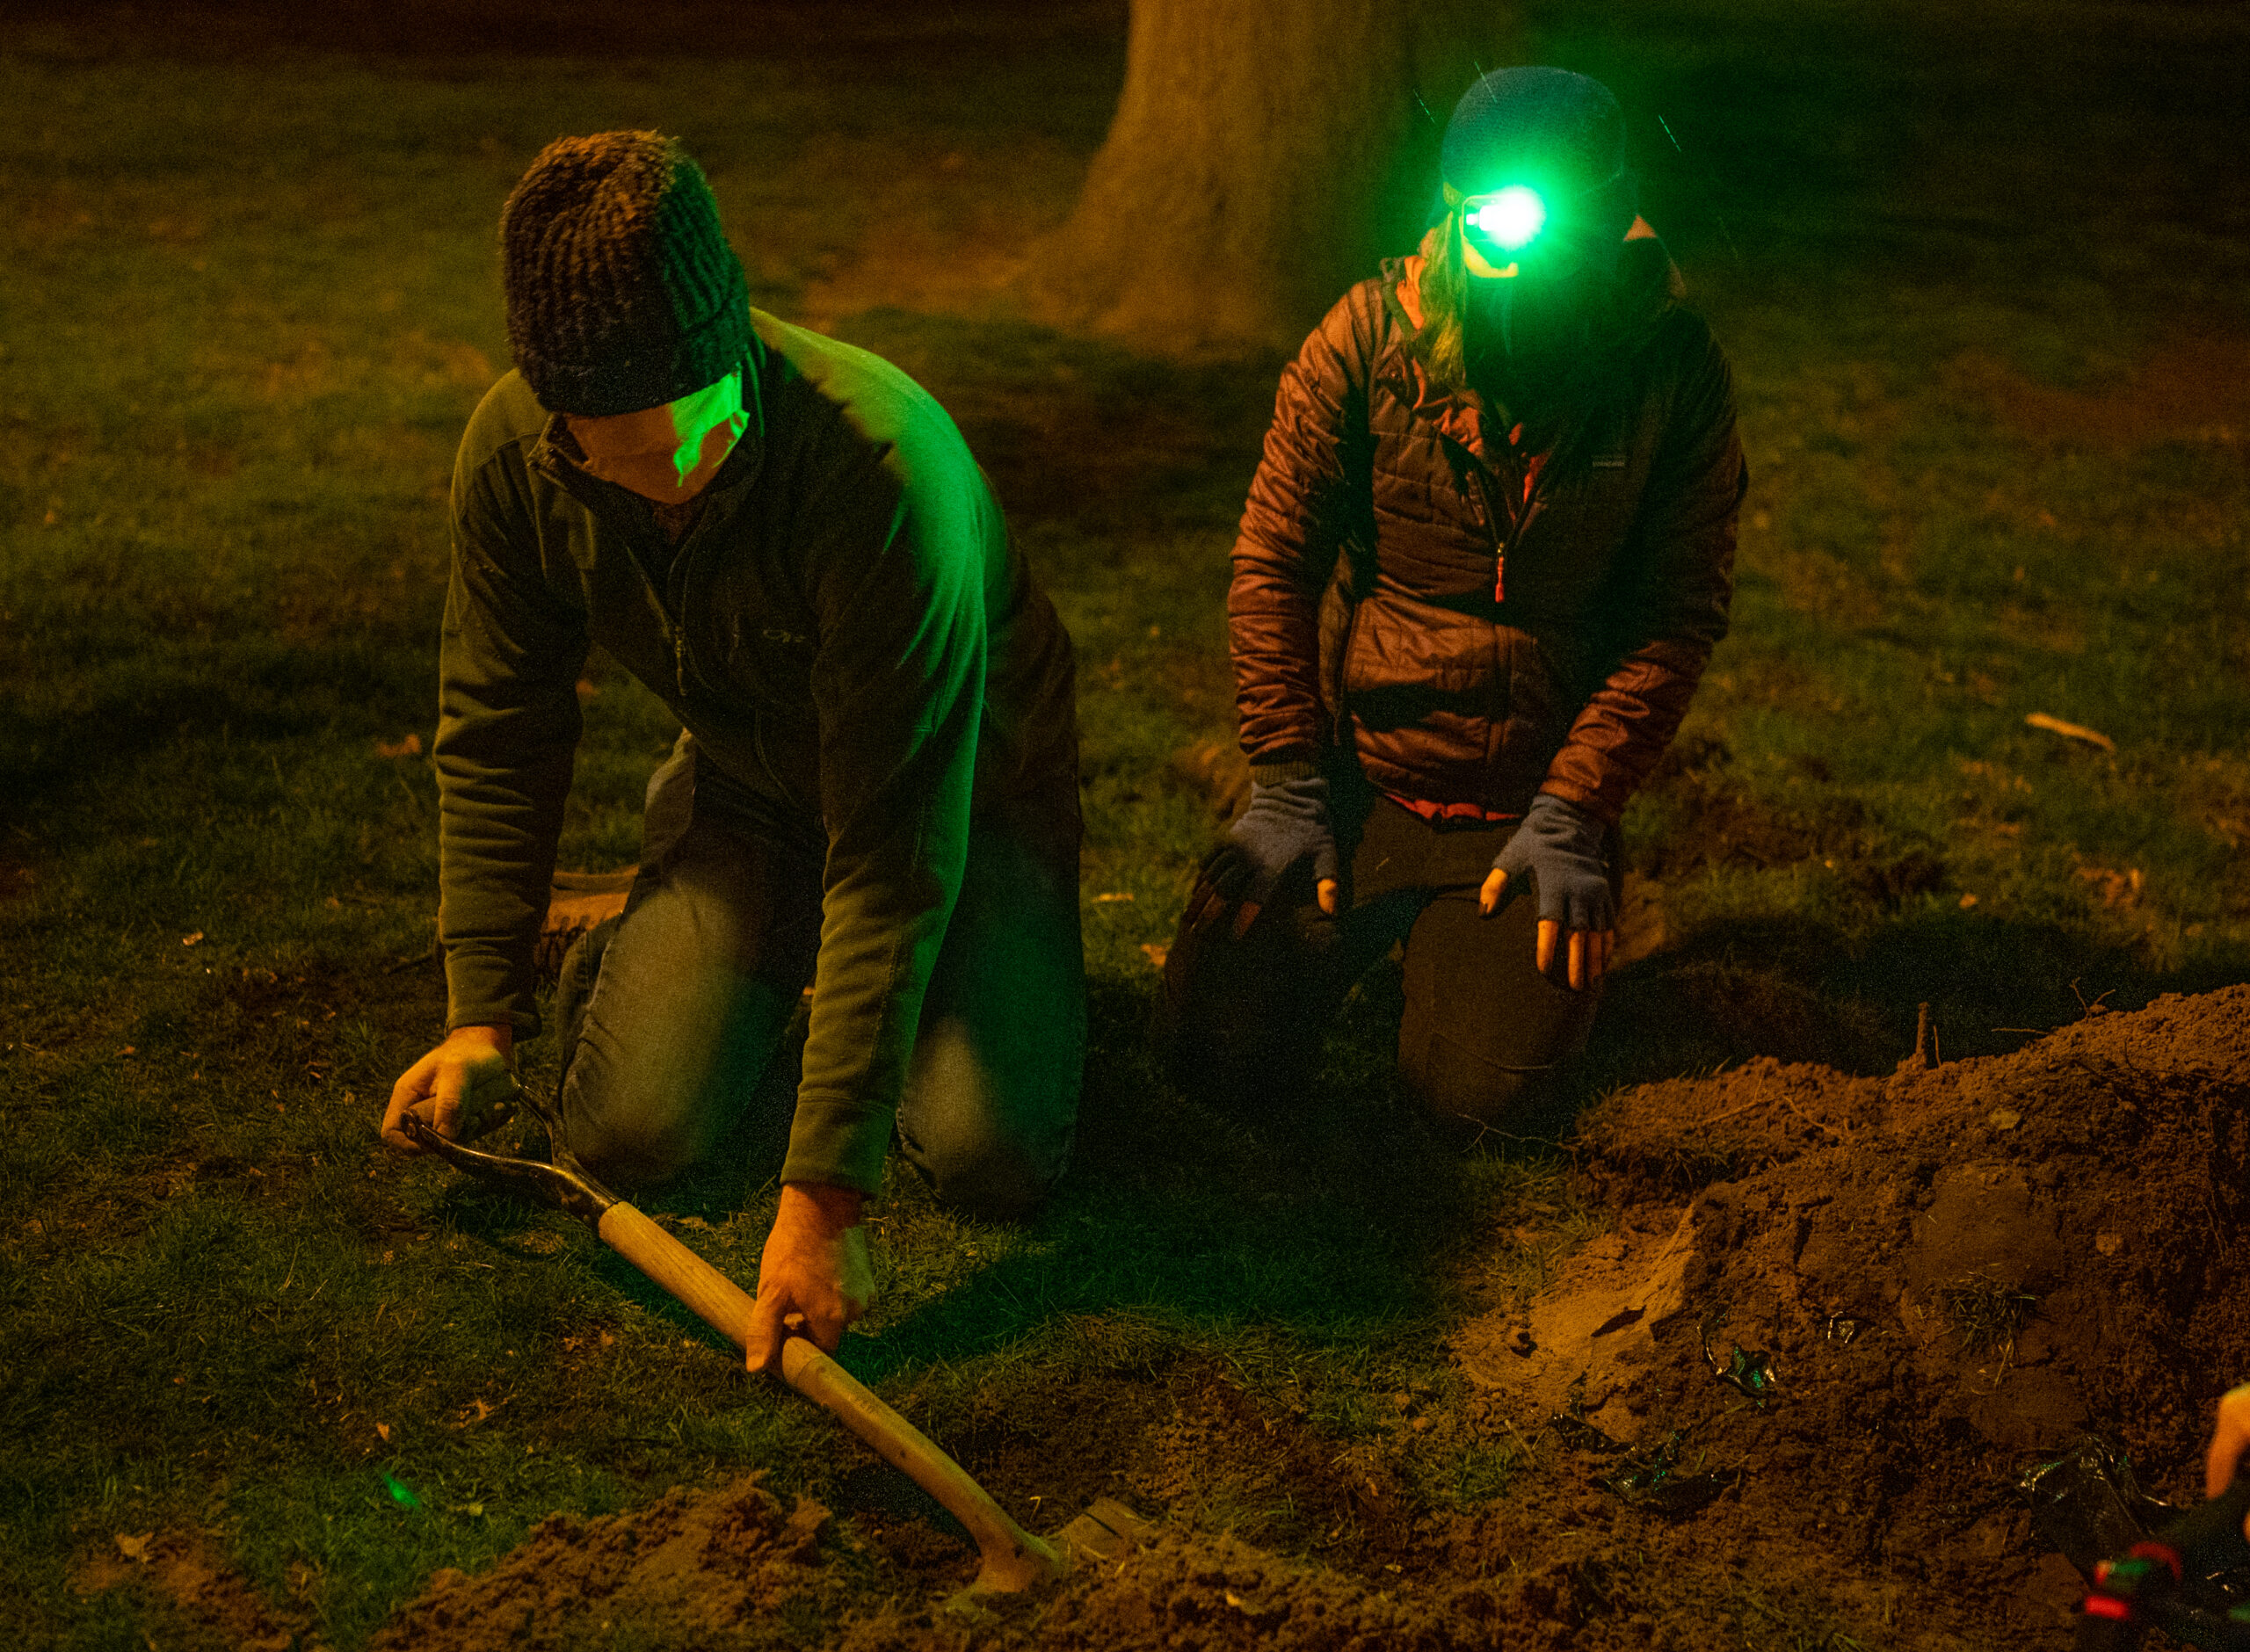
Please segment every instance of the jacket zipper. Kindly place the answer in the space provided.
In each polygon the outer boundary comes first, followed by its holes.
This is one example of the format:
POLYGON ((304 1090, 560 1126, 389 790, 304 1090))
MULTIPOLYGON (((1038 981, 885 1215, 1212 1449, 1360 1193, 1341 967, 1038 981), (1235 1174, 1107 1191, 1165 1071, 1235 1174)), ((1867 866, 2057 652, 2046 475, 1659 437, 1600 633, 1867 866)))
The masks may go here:
POLYGON ((766 735, 766 719, 762 713, 752 717, 751 730, 753 749, 761 765, 780 797, 795 808, 804 810, 817 819, 824 818, 817 807, 809 806, 783 778, 770 756, 766 735))
MULTIPOLYGON (((677 691, 683 704, 689 699, 684 627, 675 623, 636 553, 628 552, 645 592, 651 598, 673 653, 677 691)), ((752 745, 757 757, 780 796, 799 808, 807 807, 780 773, 768 751, 765 715, 761 710, 751 716, 752 745)), ((592 502, 580 496, 562 473, 570 467, 550 460, 543 465, 548 476, 599 518, 601 513, 592 502)))
POLYGON ((1513 525, 1507 535, 1503 536, 1498 525, 1499 516, 1485 468, 1471 455, 1471 462, 1476 467, 1471 473, 1479 514, 1496 552, 1493 598, 1496 604, 1505 601, 1505 563, 1508 550, 1512 548, 1514 534, 1513 525))
POLYGON ((1496 552, 1493 599, 1497 605, 1505 601, 1505 566, 1507 556, 1517 548, 1531 525, 1543 510, 1543 487, 1549 465, 1541 462, 1530 474, 1524 506, 1520 513, 1512 513, 1507 532, 1504 535, 1498 527, 1499 518, 1491 489, 1491 478, 1485 467, 1479 461, 1470 475, 1477 497, 1479 512, 1496 552))

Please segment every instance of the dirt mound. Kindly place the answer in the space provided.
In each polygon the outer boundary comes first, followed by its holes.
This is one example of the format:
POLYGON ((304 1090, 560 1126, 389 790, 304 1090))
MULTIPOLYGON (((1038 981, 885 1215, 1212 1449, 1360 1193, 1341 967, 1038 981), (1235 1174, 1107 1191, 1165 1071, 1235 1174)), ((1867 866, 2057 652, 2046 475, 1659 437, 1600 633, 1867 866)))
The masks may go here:
POLYGON ((1582 1169, 1618 1225, 1568 1259, 1524 1313, 1499 1313, 1465 1327, 1454 1342, 1462 1366, 1516 1414, 1582 1418, 1591 1478, 1611 1481, 1627 1500, 1687 1478, 1734 1543, 1796 1557, 1791 1570, 1873 1577, 1904 1593, 1920 1619, 1967 1631, 2000 1628, 2008 1587, 2026 1584, 2039 1557, 2007 1488, 2028 1463, 2089 1427, 2122 1440, 2164 1489, 2191 1496, 2200 1438, 2218 1391, 2250 1370, 2250 1312, 2240 1243, 2250 1160, 2250 987, 2166 999, 2137 1014, 2094 1016, 2017 1054, 1859 1079, 1821 1068, 1757 1061, 1714 1079, 1643 1086, 1613 1098, 1583 1122, 1582 1169))
POLYGON ((842 1652, 925 1652, 928 1648, 1035 1647, 1052 1652, 1114 1652, 1118 1648, 1274 1648, 1281 1652, 1450 1652, 1495 1646, 1499 1626, 1521 1612, 1519 1589, 1485 1580, 1449 1585, 1433 1590, 1372 1590, 1355 1578, 1274 1556, 1230 1539, 1182 1535, 1165 1536, 1119 1562, 1084 1563, 1067 1579, 1029 1601, 996 1601, 982 1613, 950 1610, 855 1621, 838 1645, 842 1652))
POLYGON ((425 1595, 398 1612, 371 1641, 370 1648, 446 1648, 447 1652, 494 1652, 624 1643, 684 1647, 742 1643, 751 1627, 781 1624, 819 1611, 825 1580, 813 1564, 818 1532, 830 1511, 807 1499, 788 1513, 751 1478, 718 1492, 700 1496, 676 1489, 647 1509, 589 1521, 558 1515, 541 1524, 524 1544, 491 1570, 473 1580, 450 1569, 438 1573, 425 1595))
MULTIPOLYGON (((2217 1392, 2250 1371, 2250 1304, 2240 1241, 2250 1163, 2250 986, 2086 1019, 2015 1054, 1868 1077, 1761 1061, 1714 1078, 1646 1085, 1614 1096, 1584 1120, 1579 1170, 1615 1225, 1561 1260, 1529 1301, 1463 1324, 1451 1341, 1471 1396, 1433 1421, 1461 1438, 1519 1446, 1514 1482, 1471 1514, 1369 1515, 1361 1552, 1329 1551, 1343 1569, 1270 1554, 1179 1523, 1028 1598, 998 1599, 969 1616, 935 1604, 967 1579, 966 1553, 948 1540, 901 1552, 808 1501, 791 1514, 751 1482, 604 1520, 554 1519, 483 1578, 444 1574, 373 1643, 452 1652, 490 1647, 835 1645, 866 1652, 927 1648, 1945 1648, 2060 1640, 2079 1590, 2066 1563, 2043 1550, 2014 1486, 2026 1467, 2089 1428, 2123 1441, 2155 1490, 2191 1496, 2203 1428, 2217 1392)), ((1287 1429, 1248 1418, 1242 1432, 1282 1462, 1287 1429)), ((1005 1458, 964 1448, 972 1467, 1010 1479, 1005 1458)), ((1234 1436, 1219 1430, 1203 1462, 1210 1471, 1234 1436)))
POLYGON ((303 1644, 314 1614, 294 1601, 283 1605, 270 1602, 227 1563, 207 1537, 190 1532, 161 1531, 141 1534, 121 1533, 80 1561, 72 1581, 81 1597, 122 1586, 140 1592, 150 1629, 144 1637, 154 1646, 160 1630, 166 1643, 226 1647, 239 1652, 289 1652, 303 1644))

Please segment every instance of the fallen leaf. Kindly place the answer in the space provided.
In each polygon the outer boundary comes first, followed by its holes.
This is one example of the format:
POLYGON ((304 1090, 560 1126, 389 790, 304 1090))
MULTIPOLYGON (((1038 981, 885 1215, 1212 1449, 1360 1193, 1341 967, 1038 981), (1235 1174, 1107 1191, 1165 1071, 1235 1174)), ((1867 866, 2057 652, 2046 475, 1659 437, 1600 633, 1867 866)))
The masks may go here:
POLYGON ((1093 897, 1094 903, 1131 902, 1136 899, 1133 892, 1112 892, 1099 894, 1093 897))
POLYGON ((183 937, 181 943, 184 946, 191 947, 200 943, 204 938, 204 931, 198 931, 183 937))
POLYGON ((127 1558, 143 1564, 149 1563, 151 1558, 147 1550, 154 1535, 152 1532, 136 1536, 120 1533, 115 1535, 115 1540, 120 1551, 127 1558))
POLYGON ((2058 735, 2092 744, 2106 751, 2114 753, 2116 746, 2111 738, 2089 728, 2064 721, 2042 712, 2028 714, 2025 720, 2027 726, 2053 733, 2058 735))
POLYGON ((2097 1251, 2104 1257, 2115 1257, 2123 1250, 2124 1242, 2122 1235, 2112 1232, 2102 1232, 2096 1235, 2094 1243, 2097 1251))
POLYGON ((1988 1116, 1987 1122, 1996 1130, 2005 1132, 2015 1129, 2021 1120, 2021 1115, 2014 1110, 2001 1108, 1992 1111, 1988 1116))
POLYGON ((409 732, 401 740, 395 742, 375 741, 375 750, 380 757, 393 758, 417 756, 423 750, 422 743, 417 733, 409 732))
POLYGON ((1959 905, 1963 909, 1971 909, 1978 904, 1979 897, 1972 893, 1963 895, 1960 899, 1959 905))
POLYGON ((1168 958, 1169 944, 1150 943, 1142 943, 1141 949, 1155 968, 1161 970, 1165 967, 1168 958))
POLYGON ((390 1438, 390 1431, 387 1424, 378 1423, 376 1426, 377 1431, 381 1438, 387 1443, 390 1438))

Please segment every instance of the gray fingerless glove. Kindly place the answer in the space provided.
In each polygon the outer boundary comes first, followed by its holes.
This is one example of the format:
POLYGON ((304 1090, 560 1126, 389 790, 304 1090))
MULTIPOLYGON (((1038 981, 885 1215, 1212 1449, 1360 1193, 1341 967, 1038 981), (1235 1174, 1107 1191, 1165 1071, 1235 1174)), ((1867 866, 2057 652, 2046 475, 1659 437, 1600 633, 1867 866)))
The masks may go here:
POLYGON ((1542 793, 1535 797, 1514 834, 1492 861, 1493 869, 1506 873, 1511 885, 1519 885, 1528 874, 1535 887, 1538 918, 1559 923, 1565 931, 1608 931, 1615 925, 1615 905, 1600 853, 1604 826, 1597 817, 1557 796, 1542 793))
POLYGON ((1205 860, 1201 874, 1223 899, 1264 906, 1292 865, 1310 858, 1316 880, 1338 878, 1339 856, 1329 815, 1328 781, 1317 775, 1269 783, 1252 783, 1251 801, 1223 842, 1205 860))

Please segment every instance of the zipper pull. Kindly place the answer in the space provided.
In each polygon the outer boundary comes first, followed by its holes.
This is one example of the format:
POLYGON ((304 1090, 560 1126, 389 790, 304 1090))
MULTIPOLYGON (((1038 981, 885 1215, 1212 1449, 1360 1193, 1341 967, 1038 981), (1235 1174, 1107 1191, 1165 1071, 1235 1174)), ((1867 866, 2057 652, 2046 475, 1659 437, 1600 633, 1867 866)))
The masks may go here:
POLYGON ((1498 604, 1505 601, 1504 576, 1506 556, 1504 552, 1496 554, 1493 600, 1498 604))
POLYGON ((687 685, 686 680, 684 636, 682 633, 675 631, 672 637, 674 646, 677 683, 679 693, 683 699, 687 696, 687 685))

